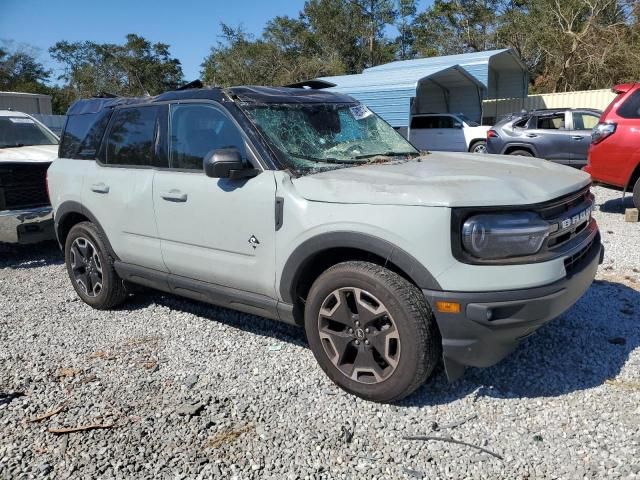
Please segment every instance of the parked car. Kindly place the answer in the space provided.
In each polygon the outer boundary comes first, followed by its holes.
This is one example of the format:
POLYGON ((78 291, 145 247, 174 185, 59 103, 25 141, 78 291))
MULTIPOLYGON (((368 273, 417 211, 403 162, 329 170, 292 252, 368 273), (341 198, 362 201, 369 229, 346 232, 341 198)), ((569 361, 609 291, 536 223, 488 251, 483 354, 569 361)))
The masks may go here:
POLYGON ((545 109, 532 111, 510 116, 499 122, 487 132, 487 153, 538 157, 563 164, 581 167, 586 164, 588 147, 590 143, 592 130, 598 123, 601 111, 593 109, 545 109))
POLYGON ((408 137, 411 143, 421 150, 485 153, 486 149, 486 136, 490 126, 482 126, 461 114, 420 114, 412 115, 410 125, 408 137))
POLYGON ((593 132, 588 158, 588 165, 584 168, 592 177, 595 182, 633 192, 633 199, 635 207, 640 208, 640 83, 616 85, 613 89, 617 96, 603 113, 598 124, 593 132))
POLYGON ((26 244, 55 239, 51 209, 46 190, 46 170, 57 156, 58 148, 58 137, 46 127, 31 116, 24 113, 7 110, 0 110, 0 243, 26 244))
POLYGON ((426 380, 442 357, 450 380, 461 376, 466 365, 486 367, 499 361, 535 330, 573 305, 591 284, 603 254, 598 227, 590 214, 593 203, 588 174, 540 160, 493 156, 479 161, 473 154, 437 153, 423 156, 385 122, 349 96, 314 90, 260 87, 237 87, 226 89, 188 89, 140 99, 96 99, 79 101, 70 108, 58 158, 49 169, 49 189, 55 213, 55 226, 72 286, 83 301, 97 309, 111 308, 125 301, 130 284, 141 284, 183 296, 303 326, 312 351, 327 375, 342 388, 366 399, 388 402, 405 397, 426 380))

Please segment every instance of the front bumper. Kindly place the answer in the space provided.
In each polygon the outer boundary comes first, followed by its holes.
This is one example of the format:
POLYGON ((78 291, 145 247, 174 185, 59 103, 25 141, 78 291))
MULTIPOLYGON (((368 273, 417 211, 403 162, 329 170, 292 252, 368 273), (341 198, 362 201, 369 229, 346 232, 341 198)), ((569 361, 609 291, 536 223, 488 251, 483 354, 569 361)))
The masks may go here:
POLYGON ((435 314, 442 338, 443 354, 446 372, 451 381, 463 375, 465 366, 488 367, 498 362, 515 349, 523 338, 531 334, 544 324, 557 317, 567 310, 583 295, 593 282, 598 266, 603 260, 604 250, 598 234, 587 252, 572 267, 566 278, 548 285, 527 289, 493 292, 447 292, 423 290, 426 298, 435 314), (435 306, 437 301, 458 302, 461 306, 460 313, 437 313, 435 306))
POLYGON ((0 211, 0 243, 25 244, 31 244, 49 240, 55 239, 52 209, 50 206, 25 209, 0 211))

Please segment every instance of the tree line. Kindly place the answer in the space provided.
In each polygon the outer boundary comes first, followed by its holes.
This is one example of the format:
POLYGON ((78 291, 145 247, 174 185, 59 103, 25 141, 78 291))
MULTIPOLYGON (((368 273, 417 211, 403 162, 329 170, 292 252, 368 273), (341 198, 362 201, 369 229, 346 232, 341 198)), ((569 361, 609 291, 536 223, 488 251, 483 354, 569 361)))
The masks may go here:
MULTIPOLYGON (((252 35, 240 27, 221 23, 222 34, 203 61, 201 75, 204 84, 219 86, 246 84, 284 85, 321 76, 359 73, 365 68, 392 61, 471 52, 501 48, 512 48, 529 68, 532 92, 553 92, 603 88, 625 81, 640 81, 640 2, 636 0, 436 0, 420 11, 415 0, 307 0, 297 17, 278 16, 268 21, 260 35, 252 35)), ((185 82, 180 60, 171 56, 169 44, 151 42, 141 36, 128 34, 123 44, 59 41, 49 49, 50 56, 64 68, 56 79, 27 47, 12 48, 10 43, 0 47, 0 90, 21 91, 52 94, 56 112, 63 113, 74 99, 105 93, 124 95, 152 95, 175 88, 185 82)))

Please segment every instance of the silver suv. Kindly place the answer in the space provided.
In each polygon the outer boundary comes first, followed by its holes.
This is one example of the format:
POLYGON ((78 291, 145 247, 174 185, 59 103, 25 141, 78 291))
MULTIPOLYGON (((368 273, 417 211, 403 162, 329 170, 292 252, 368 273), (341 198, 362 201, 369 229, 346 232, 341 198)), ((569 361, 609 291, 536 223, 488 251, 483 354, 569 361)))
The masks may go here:
POLYGON ((598 228, 590 213, 593 202, 588 174, 539 160, 460 153, 420 154, 384 121, 348 96, 302 89, 239 87, 227 89, 195 89, 171 92, 150 98, 90 99, 71 106, 57 161, 49 169, 49 189, 55 214, 55 226, 73 288, 86 303, 102 310, 124 302, 133 283, 305 327, 310 348, 327 375, 343 389, 370 400, 388 402, 407 396, 428 378, 442 357, 449 379, 461 376, 465 366, 487 367, 501 360, 526 336, 573 305, 592 282, 603 253, 598 228))

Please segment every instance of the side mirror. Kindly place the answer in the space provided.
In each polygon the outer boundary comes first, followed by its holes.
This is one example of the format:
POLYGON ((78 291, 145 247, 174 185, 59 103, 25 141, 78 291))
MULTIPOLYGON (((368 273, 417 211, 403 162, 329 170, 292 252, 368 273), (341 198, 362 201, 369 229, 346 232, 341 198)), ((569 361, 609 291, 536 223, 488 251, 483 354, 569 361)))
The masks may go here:
POLYGON ((453 124, 453 128, 457 129, 461 129, 463 128, 463 124, 459 122, 454 122, 453 124))
POLYGON ((224 148, 208 152, 203 161, 203 166, 206 176, 213 178, 227 178, 234 179, 247 178, 255 176, 260 172, 256 169, 248 168, 243 161, 239 151, 235 148, 224 148))

